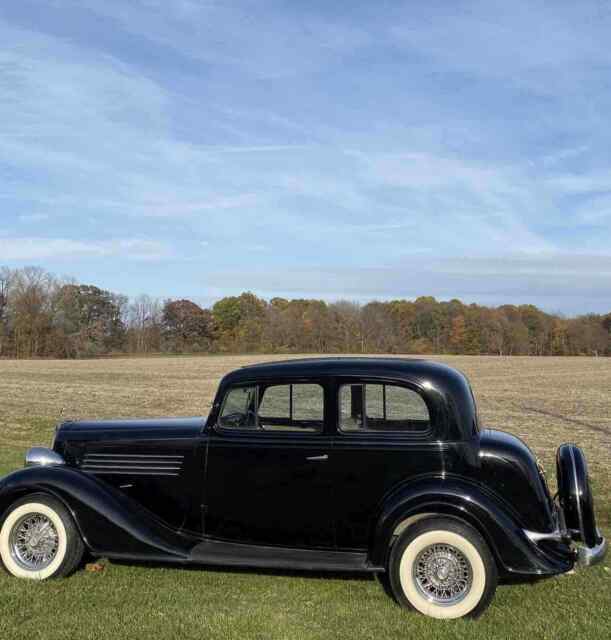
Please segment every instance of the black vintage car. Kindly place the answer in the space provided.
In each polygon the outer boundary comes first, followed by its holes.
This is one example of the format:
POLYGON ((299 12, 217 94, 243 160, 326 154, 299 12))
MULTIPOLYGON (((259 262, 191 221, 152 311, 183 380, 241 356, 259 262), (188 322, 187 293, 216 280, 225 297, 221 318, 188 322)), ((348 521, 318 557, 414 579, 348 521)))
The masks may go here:
POLYGON ((0 556, 6 569, 15 576, 41 579, 67 575, 79 565, 84 554, 134 560, 293 569, 374 572, 399 603, 436 618, 478 616, 490 602, 499 579, 549 576, 570 570, 577 561, 588 565, 603 558, 607 544, 596 527, 586 462, 579 447, 564 443, 557 451, 558 495, 553 499, 534 455, 520 439, 507 433, 481 429, 471 388, 464 375, 442 364, 410 359, 329 358, 288 361, 244 367, 223 378, 208 418, 86 422, 65 422, 57 427, 52 449, 34 448, 26 455, 26 467, 0 479, 0 556))

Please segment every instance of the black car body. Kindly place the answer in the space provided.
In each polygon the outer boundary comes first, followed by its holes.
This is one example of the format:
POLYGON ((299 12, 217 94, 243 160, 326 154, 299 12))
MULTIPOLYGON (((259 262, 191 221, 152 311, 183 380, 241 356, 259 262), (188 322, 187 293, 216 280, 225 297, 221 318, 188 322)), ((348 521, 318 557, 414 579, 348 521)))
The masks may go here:
MULTIPOLYGON (((242 368, 222 378, 209 418, 88 421, 65 422, 57 427, 52 452, 35 448, 29 455, 27 467, 0 479, 0 512, 9 512, 13 504, 33 493, 50 496, 67 508, 84 546, 94 555, 125 559, 297 569, 389 572, 393 546, 413 528, 432 518, 466 527, 486 545, 494 564, 494 578, 549 576, 569 571, 578 559, 587 565, 602 558, 607 545, 596 527, 585 459, 577 446, 564 444, 558 451, 559 495, 553 500, 535 456, 515 435, 481 428, 471 387, 463 374, 440 363, 398 358, 322 358, 263 364, 242 368)), ((443 577, 458 564, 444 556, 436 561, 443 577)))

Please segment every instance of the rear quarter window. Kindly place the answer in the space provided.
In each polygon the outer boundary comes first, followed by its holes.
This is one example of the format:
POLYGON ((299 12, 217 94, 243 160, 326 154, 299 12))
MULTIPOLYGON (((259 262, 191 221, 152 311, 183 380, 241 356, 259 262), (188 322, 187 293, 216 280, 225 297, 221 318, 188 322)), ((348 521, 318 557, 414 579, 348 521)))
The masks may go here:
POLYGON ((372 383, 342 384, 339 390, 339 430, 350 433, 361 432, 374 432, 423 434, 430 429, 430 417, 427 405, 417 391, 397 385, 372 383))

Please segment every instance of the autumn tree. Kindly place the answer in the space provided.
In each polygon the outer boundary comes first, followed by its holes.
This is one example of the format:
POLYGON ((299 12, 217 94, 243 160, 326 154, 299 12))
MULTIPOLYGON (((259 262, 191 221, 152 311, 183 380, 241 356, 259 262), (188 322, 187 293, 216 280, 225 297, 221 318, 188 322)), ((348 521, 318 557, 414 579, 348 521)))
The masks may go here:
POLYGON ((329 305, 331 331, 334 337, 334 351, 346 353, 355 353, 362 350, 362 329, 360 320, 361 312, 361 306, 357 303, 343 300, 329 305))
POLYGON ((237 296, 223 298, 213 305, 212 313, 219 333, 219 342, 222 349, 229 351, 233 350, 251 352, 260 350, 261 342, 266 315, 267 303, 249 291, 237 296))
POLYGON ((89 357, 120 351, 135 353, 199 351, 317 353, 400 353, 423 354, 435 353, 525 355, 566 355, 611 356, 611 314, 591 314, 568 318, 546 313, 532 305, 504 305, 494 308, 464 303, 457 299, 439 301, 429 295, 410 300, 373 301, 366 304, 348 301, 328 302, 323 300, 274 298, 269 302, 249 292, 220 299, 210 311, 188 300, 170 300, 165 303, 146 295, 131 299, 93 286, 60 280, 41 269, 30 267, 16 270, 0 269, 0 356, 19 357, 89 357))
POLYGON ((54 302, 55 314, 56 342, 63 338, 63 347, 67 356, 77 357, 98 355, 121 349, 124 342, 126 329, 122 317, 122 309, 127 299, 92 285, 67 284, 61 287, 56 294, 54 302))
POLYGON ((166 301, 163 307, 162 316, 162 329, 165 349, 172 352, 194 352, 211 350, 215 334, 214 318, 211 312, 202 308, 190 300, 181 299, 173 301, 166 301))
POLYGON ((52 355, 47 352, 47 341, 51 332, 53 324, 52 301, 57 282, 52 275, 37 267, 27 267, 15 272, 11 286, 10 311, 12 315, 14 351, 16 357, 28 358, 38 356, 52 355))
POLYGON ((135 353, 152 353, 160 351, 161 345, 161 337, 162 307, 159 300, 144 294, 135 298, 127 308, 127 321, 128 327, 127 336, 128 350, 135 353))
POLYGON ((449 344, 453 353, 462 353, 464 347, 466 332, 466 323, 463 315, 457 315, 452 322, 452 328, 449 340, 449 344))
POLYGON ((8 312, 9 294, 12 278, 12 273, 8 268, 4 267, 0 269, 0 356, 5 355, 6 353, 6 343, 8 342, 9 334, 9 316, 8 312))

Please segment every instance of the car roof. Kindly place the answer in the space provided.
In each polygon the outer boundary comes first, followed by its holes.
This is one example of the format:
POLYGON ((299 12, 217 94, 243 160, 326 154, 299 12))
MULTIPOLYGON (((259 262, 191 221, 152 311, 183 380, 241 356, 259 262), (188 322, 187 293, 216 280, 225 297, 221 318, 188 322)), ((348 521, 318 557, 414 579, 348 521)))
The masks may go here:
POLYGON ((440 383, 445 380, 458 378, 465 379, 462 373, 442 363, 417 358, 395 357, 338 357, 334 356, 292 359, 247 365, 228 374, 227 379, 234 381, 251 379, 261 377, 307 377, 339 375, 364 375, 398 377, 405 377, 414 380, 425 380, 440 383))
POLYGON ((229 386, 236 384, 248 384, 262 380, 300 379, 351 376, 363 378, 377 378, 408 382, 418 386, 429 407, 435 406, 439 424, 445 426, 444 438, 469 438, 475 432, 477 425, 477 412, 471 388, 467 379, 462 373, 443 363, 418 358, 398 357, 341 357, 333 356, 282 360, 245 366, 228 373, 221 382, 215 403, 215 411, 219 410, 222 397, 229 386))

